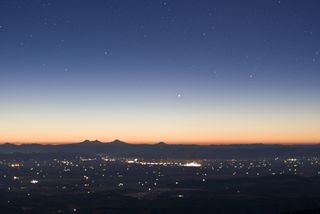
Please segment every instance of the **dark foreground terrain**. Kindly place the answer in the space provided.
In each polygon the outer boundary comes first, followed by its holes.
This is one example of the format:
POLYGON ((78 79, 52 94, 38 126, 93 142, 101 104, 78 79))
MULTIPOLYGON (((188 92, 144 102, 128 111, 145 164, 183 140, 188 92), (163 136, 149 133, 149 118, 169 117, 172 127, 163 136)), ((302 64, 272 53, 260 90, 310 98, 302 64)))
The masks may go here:
POLYGON ((1 213, 218 213, 280 213, 319 213, 320 203, 320 160, 316 157, 282 158, 278 157, 261 159, 152 159, 112 157, 103 154, 93 155, 48 153, 44 154, 0 154, 0 207, 1 213))
POLYGON ((296 177, 276 178, 269 178, 255 179, 213 180, 208 181, 206 185, 201 186, 193 185, 190 186, 184 185, 178 188, 167 187, 168 189, 160 189, 146 194, 129 189, 104 191, 89 194, 72 192, 51 194, 31 191, 31 195, 20 193, 1 193, 1 213, 286 213, 290 211, 319 207, 320 200, 319 193, 320 187, 318 178, 310 179, 305 179, 296 177), (179 198, 178 194, 182 194, 185 198, 179 198), (242 189, 242 192, 237 192, 237 189, 242 189), (227 191, 227 186, 231 186, 227 191))

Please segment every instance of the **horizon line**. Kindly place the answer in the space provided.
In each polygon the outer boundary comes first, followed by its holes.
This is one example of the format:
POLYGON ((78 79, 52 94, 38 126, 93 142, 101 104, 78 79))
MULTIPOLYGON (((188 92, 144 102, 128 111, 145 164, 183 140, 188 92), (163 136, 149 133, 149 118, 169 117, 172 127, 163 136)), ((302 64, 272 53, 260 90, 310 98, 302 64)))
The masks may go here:
POLYGON ((118 140, 119 141, 129 144, 148 144, 152 145, 160 143, 164 143, 170 145, 223 145, 254 145, 258 144, 267 145, 313 145, 320 144, 320 140, 319 142, 210 142, 177 142, 157 141, 158 142, 151 141, 153 142, 147 141, 139 141, 129 142, 118 139, 117 139, 110 141, 102 141, 95 139, 96 140, 92 140, 84 139, 86 140, 78 141, 65 141, 67 142, 60 141, 56 142, 52 141, 16 141, 12 142, 8 141, 4 141, 0 142, 0 145, 7 144, 13 144, 18 145, 29 144, 50 145, 57 145, 74 144, 81 143, 87 141, 98 141, 102 143, 110 143, 118 140))

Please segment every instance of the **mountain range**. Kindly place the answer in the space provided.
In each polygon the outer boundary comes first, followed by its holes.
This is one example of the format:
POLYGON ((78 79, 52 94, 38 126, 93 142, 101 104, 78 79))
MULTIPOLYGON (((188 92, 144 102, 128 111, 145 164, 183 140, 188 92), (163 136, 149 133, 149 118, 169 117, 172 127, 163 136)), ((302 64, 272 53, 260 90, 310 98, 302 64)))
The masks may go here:
POLYGON ((111 142, 105 142, 85 140, 85 141, 79 143, 54 145, 50 144, 12 144, 10 143, 0 144, 0 154, 9 154, 18 153, 22 154, 39 153, 53 153, 76 154, 104 154, 112 156, 127 157, 158 158, 195 158, 220 159, 229 158, 264 158, 285 157, 290 158, 294 157, 311 156, 317 157, 320 153, 320 144, 305 144, 293 145, 271 144, 240 144, 218 145, 207 145, 185 144, 168 144, 161 142, 154 144, 130 144, 119 140, 115 140, 111 142))

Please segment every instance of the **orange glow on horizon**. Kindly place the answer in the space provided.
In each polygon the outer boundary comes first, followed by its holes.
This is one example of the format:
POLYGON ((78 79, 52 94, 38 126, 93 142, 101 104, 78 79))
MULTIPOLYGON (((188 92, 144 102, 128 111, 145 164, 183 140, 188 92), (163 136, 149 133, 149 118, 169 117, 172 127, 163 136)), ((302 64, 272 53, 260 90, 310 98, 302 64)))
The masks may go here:
POLYGON ((319 124, 320 114, 297 114, 294 112, 267 114, 254 113, 247 110, 239 113, 221 112, 214 114, 207 112, 188 112, 177 114, 164 112, 160 114, 131 114, 109 115, 88 113, 88 115, 80 113, 74 114, 50 115, 45 112, 42 114, 23 114, 23 117, 14 117, 7 114, 6 123, 0 123, 0 142, 21 143, 48 143, 52 144, 73 143, 81 142, 87 139, 94 140, 99 140, 102 142, 110 142, 117 138, 129 143, 157 143, 162 141, 171 144, 246 144, 265 143, 265 144, 276 143, 283 144, 320 143, 320 126, 319 124))
POLYGON ((301 137, 291 138, 280 137, 272 139, 273 138, 251 138, 245 139, 237 137, 227 138, 217 138, 214 140, 198 138, 198 140, 196 137, 187 139, 179 138, 163 139, 159 140, 155 139, 150 139, 138 140, 138 138, 123 138, 113 137, 115 138, 95 137, 87 138, 83 137, 79 138, 80 137, 71 138, 73 137, 65 138, 15 138, 11 140, 3 140, 1 139, 0 143, 28 144, 28 143, 51 144, 67 144, 78 143, 88 139, 89 140, 98 140, 106 143, 118 139, 127 143, 134 144, 153 144, 161 142, 164 142, 168 144, 186 144, 209 145, 214 145, 241 144, 301 144, 316 144, 320 143, 320 138, 310 138, 310 135, 309 138, 305 137, 305 138, 301 137))

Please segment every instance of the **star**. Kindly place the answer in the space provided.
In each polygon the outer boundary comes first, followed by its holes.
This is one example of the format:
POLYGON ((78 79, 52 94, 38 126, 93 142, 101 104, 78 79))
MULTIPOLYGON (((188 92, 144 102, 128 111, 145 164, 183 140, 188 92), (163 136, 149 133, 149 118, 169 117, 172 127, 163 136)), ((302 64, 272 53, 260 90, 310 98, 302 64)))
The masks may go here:
POLYGON ((212 77, 216 77, 217 73, 216 71, 213 71, 212 75, 214 76, 212 77))

